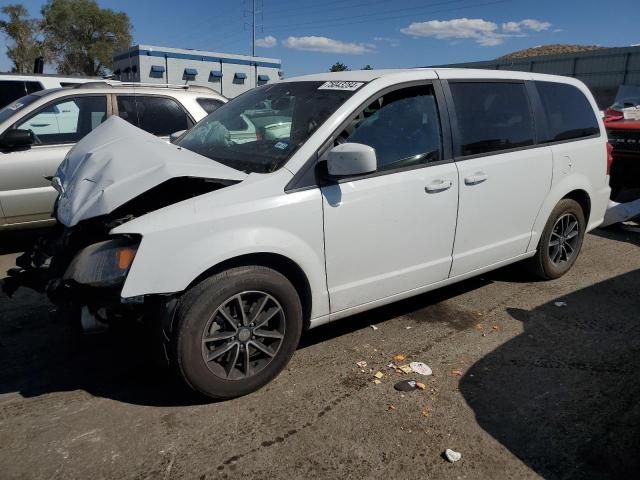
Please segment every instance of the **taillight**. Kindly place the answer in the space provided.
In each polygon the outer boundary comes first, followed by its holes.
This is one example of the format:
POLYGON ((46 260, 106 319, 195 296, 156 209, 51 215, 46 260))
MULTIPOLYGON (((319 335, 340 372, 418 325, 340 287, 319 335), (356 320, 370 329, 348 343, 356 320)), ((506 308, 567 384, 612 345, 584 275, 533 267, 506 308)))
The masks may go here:
POLYGON ((613 147, 608 141, 606 145, 607 155, 607 166, 606 175, 610 175, 613 162, 614 159, 612 154, 613 150, 613 147))

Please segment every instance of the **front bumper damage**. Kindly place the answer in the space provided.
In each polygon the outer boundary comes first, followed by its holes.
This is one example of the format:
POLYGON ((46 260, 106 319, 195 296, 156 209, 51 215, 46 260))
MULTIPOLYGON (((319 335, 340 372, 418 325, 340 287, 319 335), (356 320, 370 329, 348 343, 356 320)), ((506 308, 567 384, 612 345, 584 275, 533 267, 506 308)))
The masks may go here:
POLYGON ((74 278, 73 263, 83 250, 110 238, 108 233, 115 225, 98 221, 87 221, 69 229, 59 224, 46 236, 41 238, 29 249, 16 259, 16 266, 8 271, 8 277, 3 281, 2 290, 10 297, 22 286, 47 295, 50 301, 57 307, 66 311, 78 311, 85 308, 101 322, 108 323, 120 318, 138 316, 142 299, 121 299, 120 294, 124 280, 110 284, 94 285, 80 283, 74 278))

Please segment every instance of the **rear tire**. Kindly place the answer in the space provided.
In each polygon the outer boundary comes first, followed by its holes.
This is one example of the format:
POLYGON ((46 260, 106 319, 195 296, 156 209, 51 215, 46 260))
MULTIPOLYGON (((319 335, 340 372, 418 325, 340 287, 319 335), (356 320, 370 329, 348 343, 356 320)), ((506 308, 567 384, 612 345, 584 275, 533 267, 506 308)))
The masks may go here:
POLYGON ((580 205, 574 200, 565 198, 558 203, 551 213, 541 236, 536 254, 531 260, 530 265, 535 274, 543 279, 549 280, 559 278, 568 272, 576 261, 580 251, 586 229, 586 223, 584 213, 580 205))
POLYGON ((288 279, 274 269, 258 266, 247 266, 227 270, 204 280, 185 293, 177 307, 170 347, 170 362, 180 378, 194 390, 215 399, 230 399, 256 391, 276 377, 285 367, 297 348, 303 325, 302 308, 298 294, 288 279))

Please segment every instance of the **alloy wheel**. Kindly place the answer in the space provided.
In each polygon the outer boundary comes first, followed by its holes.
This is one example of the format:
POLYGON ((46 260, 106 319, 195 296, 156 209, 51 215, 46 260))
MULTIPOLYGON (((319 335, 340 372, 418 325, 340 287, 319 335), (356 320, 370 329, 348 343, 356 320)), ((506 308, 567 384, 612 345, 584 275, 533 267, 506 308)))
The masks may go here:
POLYGON ((202 356, 209 370, 218 377, 229 380, 243 380, 256 374, 266 367, 273 359, 282 345, 285 333, 285 315, 282 307, 274 297, 263 291, 245 291, 234 295, 223 302, 217 309, 208 321, 202 336, 202 356))
POLYGON ((577 254, 578 245, 580 238, 579 222, 575 215, 571 213, 565 213, 558 218, 551 232, 548 247, 548 252, 549 258, 554 265, 558 266, 573 260, 577 254))

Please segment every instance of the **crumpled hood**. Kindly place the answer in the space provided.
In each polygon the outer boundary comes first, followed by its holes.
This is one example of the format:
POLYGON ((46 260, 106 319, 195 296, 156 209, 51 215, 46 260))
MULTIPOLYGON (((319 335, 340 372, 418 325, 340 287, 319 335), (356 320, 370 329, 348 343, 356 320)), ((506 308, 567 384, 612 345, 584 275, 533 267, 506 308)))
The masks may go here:
POLYGON ((85 219, 107 214, 132 199, 167 180, 178 177, 194 177, 236 181, 245 180, 247 174, 216 162, 193 152, 168 143, 132 125, 119 117, 113 116, 86 136, 71 149, 57 171, 53 183, 60 193, 57 206, 57 219, 70 228, 85 219))

